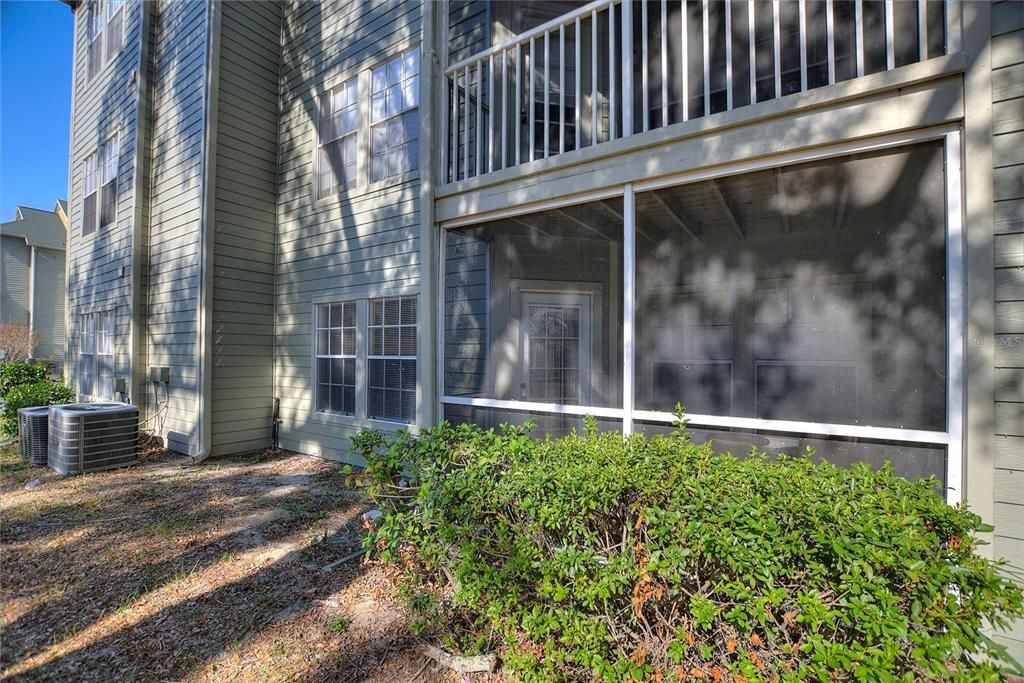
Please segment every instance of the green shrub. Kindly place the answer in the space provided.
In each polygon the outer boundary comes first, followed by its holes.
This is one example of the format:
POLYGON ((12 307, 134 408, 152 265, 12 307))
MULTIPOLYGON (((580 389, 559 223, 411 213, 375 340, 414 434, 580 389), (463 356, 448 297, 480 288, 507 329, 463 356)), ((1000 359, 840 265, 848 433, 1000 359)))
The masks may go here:
POLYGON ((47 379, 49 375, 51 367, 48 363, 0 362, 0 399, 4 398, 9 391, 15 387, 35 383, 47 379))
POLYGON ((458 652, 496 651, 521 681, 792 681, 871 680, 888 681, 996 679, 1006 653, 983 634, 985 623, 1000 627, 1023 615, 1022 592, 999 564, 976 555, 974 533, 992 530, 966 508, 947 506, 932 481, 911 482, 895 476, 889 467, 844 469, 803 458, 768 459, 754 451, 746 458, 715 454, 709 444, 692 443, 683 422, 670 437, 599 433, 589 418, 586 433, 539 440, 529 438, 529 426, 492 430, 443 424, 414 439, 403 433, 390 440, 371 430, 355 440, 357 453, 367 461, 368 491, 385 512, 365 541, 373 555, 401 569, 403 595, 417 615, 416 624, 458 652))
POLYGON ((68 403, 74 400, 75 396, 74 391, 61 381, 51 380, 44 380, 33 383, 14 387, 4 397, 3 409, 0 413, 0 434, 10 437, 16 436, 18 431, 17 410, 26 407, 53 405, 68 403))

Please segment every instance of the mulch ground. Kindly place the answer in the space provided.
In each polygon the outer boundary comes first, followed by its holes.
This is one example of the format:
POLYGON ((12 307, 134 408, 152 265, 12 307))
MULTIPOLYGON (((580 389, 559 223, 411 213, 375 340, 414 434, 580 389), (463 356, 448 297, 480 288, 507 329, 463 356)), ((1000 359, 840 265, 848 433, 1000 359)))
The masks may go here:
POLYGON ((362 536, 361 515, 369 507, 361 491, 346 488, 338 464, 294 453, 274 451, 192 465, 181 455, 159 451, 132 468, 69 478, 22 462, 14 446, 0 449, 0 597, 2 601, 0 675, 4 680, 147 681, 363 681, 404 683, 414 681, 482 681, 492 677, 462 676, 439 670, 419 654, 417 639, 410 630, 410 616, 396 599, 393 578, 384 568, 359 558, 324 569, 359 550, 362 536))

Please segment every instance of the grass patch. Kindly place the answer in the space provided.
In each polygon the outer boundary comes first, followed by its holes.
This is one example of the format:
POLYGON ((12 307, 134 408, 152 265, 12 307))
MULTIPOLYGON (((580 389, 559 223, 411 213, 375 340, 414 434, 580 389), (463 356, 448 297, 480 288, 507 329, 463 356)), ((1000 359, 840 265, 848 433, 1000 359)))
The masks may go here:
POLYGON ((346 632, 351 624, 351 620, 345 617, 337 617, 329 621, 328 627, 333 633, 340 635, 346 632))

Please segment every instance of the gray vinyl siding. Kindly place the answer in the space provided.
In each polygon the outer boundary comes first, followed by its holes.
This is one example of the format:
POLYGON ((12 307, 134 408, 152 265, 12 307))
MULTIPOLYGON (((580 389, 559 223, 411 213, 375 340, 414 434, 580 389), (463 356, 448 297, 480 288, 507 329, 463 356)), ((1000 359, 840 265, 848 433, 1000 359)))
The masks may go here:
POLYGON ((490 44, 490 2, 483 0, 452 0, 449 4, 449 63, 454 64, 486 49, 490 44))
POLYGON ((212 356, 212 454, 235 453, 269 447, 271 440, 273 389, 274 302, 273 298, 276 227, 276 190, 281 9, 279 2, 227 2, 222 5, 216 146, 212 356))
MULTIPOLYGON (((992 9, 993 125, 993 156, 996 317, 995 377, 996 381, 994 502, 995 554, 1006 558, 1019 572, 1024 570, 1024 4, 1010 1, 995 4, 992 9)), ((1009 634, 997 637, 1018 661, 1024 661, 1024 622, 1018 622, 1009 634)))
MULTIPOLYGON (((281 399, 281 446, 337 459, 348 457, 348 438, 358 427, 357 421, 314 413, 315 379, 312 375, 314 301, 359 299, 400 288, 419 291, 419 174, 414 171, 396 182, 367 185, 368 169, 356 189, 334 199, 317 200, 312 196, 317 117, 315 94, 344 81, 421 41, 421 3, 390 0, 363 3, 341 2, 310 3, 291 0, 284 5, 276 290, 275 394, 281 399)), ((434 362, 420 355, 419 363, 434 362)), ((359 163, 369 162, 361 153, 359 163)), ((431 304, 420 300, 420 308, 431 304)))
POLYGON ((485 396, 488 389, 487 376, 487 361, 489 341, 489 295, 488 288, 490 251, 487 242, 469 237, 456 231, 446 234, 445 273, 444 277, 445 305, 443 320, 444 328, 444 393, 448 395, 485 396))
POLYGON ((136 147, 138 141, 135 100, 136 86, 135 73, 140 65, 142 16, 145 4, 139 0, 131 0, 124 9, 125 30, 123 48, 91 81, 86 75, 88 10, 84 6, 75 12, 75 42, 73 130, 70 155, 71 169, 69 193, 68 268, 67 294, 69 310, 66 375, 71 386, 78 388, 78 354, 81 316, 86 313, 108 310, 115 311, 115 343, 114 378, 128 378, 131 361, 130 336, 132 311, 131 300, 131 272, 136 191, 134 186, 136 147), (117 133, 119 142, 116 219, 112 225, 83 236, 83 161, 111 135, 117 133))
POLYGON ((64 309, 65 255, 63 251, 51 249, 37 248, 35 260, 35 293, 33 326, 39 341, 35 349, 35 357, 45 359, 55 359, 63 363, 64 353, 64 309))
POLYGON ((29 321, 29 287, 30 249, 22 237, 14 236, 1 236, 0 243, 0 322, 13 322, 27 325, 29 321))
POLYGON ((160 422, 169 448, 192 454, 198 450, 198 365, 201 357, 198 333, 204 131, 204 105, 206 85, 206 58, 208 34, 207 3, 198 1, 160 3, 156 12, 152 61, 151 147, 149 151, 148 224, 145 311, 145 352, 147 365, 170 368, 170 382, 166 389, 166 411, 160 422))

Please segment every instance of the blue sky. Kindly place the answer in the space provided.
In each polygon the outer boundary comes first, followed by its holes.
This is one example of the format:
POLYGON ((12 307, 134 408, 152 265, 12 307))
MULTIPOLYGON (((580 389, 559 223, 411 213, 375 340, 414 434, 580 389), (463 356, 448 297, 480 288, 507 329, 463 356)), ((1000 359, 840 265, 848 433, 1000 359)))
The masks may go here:
POLYGON ((50 209, 58 198, 65 199, 67 191, 73 38, 73 16, 68 6, 56 0, 1 0, 0 5, 0 220, 12 220, 17 204, 50 209))

